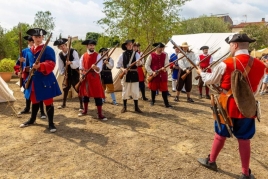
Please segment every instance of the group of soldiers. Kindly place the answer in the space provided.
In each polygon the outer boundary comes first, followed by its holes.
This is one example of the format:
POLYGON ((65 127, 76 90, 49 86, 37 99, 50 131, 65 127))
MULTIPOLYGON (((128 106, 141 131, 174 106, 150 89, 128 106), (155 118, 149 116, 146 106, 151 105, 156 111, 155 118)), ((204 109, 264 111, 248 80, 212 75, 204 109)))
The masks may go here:
MULTIPOLYGON (((251 39, 245 34, 236 34, 226 38, 226 42, 230 45, 230 50, 231 56, 218 64, 213 70, 204 71, 213 61, 212 57, 208 53, 209 46, 203 46, 199 49, 204 52, 196 60, 194 53, 190 51, 187 42, 182 43, 180 46, 174 45, 174 49, 175 53, 170 56, 164 52, 165 44, 160 42, 153 44, 154 50, 147 54, 141 53, 139 49, 140 45, 133 40, 127 40, 120 46, 124 51, 119 57, 117 65, 108 53, 110 50, 106 48, 101 48, 98 53, 95 51, 96 41, 91 39, 84 40, 82 44, 86 46, 87 50, 80 58, 76 50, 67 46, 68 39, 58 39, 54 43, 61 51, 58 55, 58 60, 59 72, 67 79, 67 84, 63 89, 63 102, 58 108, 65 108, 68 92, 73 85, 79 97, 80 106, 79 111, 79 116, 87 115, 88 109, 88 105, 90 98, 94 98, 99 120, 107 120, 102 111, 102 106, 105 101, 105 92, 110 93, 113 105, 118 105, 114 92, 112 68, 120 68, 122 72, 122 93, 123 107, 121 111, 123 113, 127 112, 127 100, 131 97, 134 102, 134 110, 139 113, 143 113, 138 105, 138 100, 141 92, 143 100, 147 101, 145 94, 145 76, 143 70, 144 67, 151 79, 148 82, 148 87, 151 91, 151 106, 155 106, 155 98, 158 91, 162 92, 162 96, 166 108, 171 108, 168 99, 168 76, 167 69, 169 66, 172 70, 172 91, 178 91, 174 101, 179 101, 179 94, 184 87, 187 95, 187 102, 193 103, 194 102, 190 95, 192 87, 192 64, 189 60, 199 65, 197 72, 201 77, 199 84, 199 98, 203 98, 202 89, 203 85, 215 84, 219 84, 220 91, 220 95, 230 97, 226 105, 226 112, 230 120, 230 123, 215 121, 215 135, 211 151, 207 158, 201 158, 197 161, 202 165, 217 172, 216 159, 225 142, 226 138, 231 136, 228 129, 230 127, 233 134, 238 139, 242 168, 242 172, 241 179, 245 179, 253 177, 249 168, 250 150, 250 140, 253 136, 255 132, 255 116, 246 117, 240 110, 237 105, 233 96, 229 94, 231 86, 231 76, 233 71, 237 69, 243 71, 248 70, 246 76, 253 92, 257 92, 266 67, 261 61, 251 58, 248 53, 249 43, 256 41, 251 39), (82 84, 77 88, 78 83, 82 84), (145 57, 147 58, 144 65, 145 57)), ((50 47, 43 43, 43 39, 47 32, 43 29, 37 28, 27 30, 28 36, 24 38, 28 41, 29 47, 23 50, 23 57, 19 57, 18 64, 23 63, 23 72, 19 73, 19 66, 14 67, 16 72, 24 81, 24 85, 29 79, 33 69, 35 74, 31 77, 30 86, 24 86, 24 92, 26 100, 26 106, 24 110, 20 112, 21 114, 29 112, 30 108, 30 103, 32 103, 31 116, 29 120, 20 125, 20 127, 26 127, 34 124, 39 108, 41 109, 42 116, 45 115, 41 105, 45 104, 48 120, 48 124, 50 132, 56 132, 56 128, 53 121, 54 113, 53 98, 62 94, 53 72, 56 62, 56 56, 54 50, 50 47), (41 61, 36 63, 37 58, 41 61)), ((210 100, 209 90, 206 86, 206 98, 210 100)), ((249 108, 256 104, 248 104, 249 108)))

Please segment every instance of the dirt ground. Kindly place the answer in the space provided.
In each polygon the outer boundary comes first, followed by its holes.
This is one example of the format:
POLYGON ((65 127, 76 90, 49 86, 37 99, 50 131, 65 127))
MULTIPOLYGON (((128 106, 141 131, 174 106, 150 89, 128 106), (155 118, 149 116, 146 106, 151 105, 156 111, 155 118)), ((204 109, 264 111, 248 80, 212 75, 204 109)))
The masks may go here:
MULTIPOLYGON (((214 135, 213 122, 208 100, 204 99, 198 100, 195 86, 193 97, 196 103, 190 104, 186 102, 186 95, 182 94, 180 103, 173 102, 173 97, 168 97, 174 108, 165 109, 161 95, 157 96, 157 101, 154 107, 150 107, 150 103, 139 99, 140 109, 145 112, 141 114, 134 113, 133 101, 128 100, 128 112, 124 114, 119 113, 122 107, 121 93, 117 91, 116 96, 120 105, 114 106, 110 104, 111 100, 109 95, 104 106, 104 115, 110 119, 106 122, 98 121, 93 99, 90 103, 88 116, 77 117, 79 104, 77 98, 69 99, 66 109, 55 109, 55 122, 58 132, 51 134, 47 128, 47 120, 37 119, 37 125, 25 128, 19 128, 19 124, 28 120, 30 113, 17 118, 8 103, 0 103, 0 174, 0 178, 69 178, 134 179, 144 178, 155 179, 182 179, 186 178, 193 179, 221 179, 238 178, 241 171, 237 140, 233 138, 226 141, 225 146, 219 156, 217 162, 219 169, 218 173, 211 171, 200 166, 197 162, 197 158, 206 157, 209 153, 214 135)), ((256 178, 265 179, 268 175, 268 135, 267 106, 267 95, 257 97, 261 101, 263 117, 261 123, 256 122, 257 132, 252 141, 251 169, 256 178)), ((17 101, 12 103, 17 111, 23 110, 25 101, 16 83, 17 79, 12 79, 8 86, 13 90, 17 101)), ((54 106, 60 105, 62 101, 55 101, 54 106)), ((145 95, 150 96, 149 90, 145 95)))

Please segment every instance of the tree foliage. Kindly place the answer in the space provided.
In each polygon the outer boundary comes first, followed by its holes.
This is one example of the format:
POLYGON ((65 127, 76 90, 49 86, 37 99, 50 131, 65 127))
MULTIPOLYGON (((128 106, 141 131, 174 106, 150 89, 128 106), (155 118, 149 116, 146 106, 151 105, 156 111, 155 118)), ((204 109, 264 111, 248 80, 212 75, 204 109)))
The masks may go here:
POLYGON ((83 55, 86 51, 86 46, 81 44, 83 40, 76 40, 72 42, 72 49, 73 47, 76 51, 77 49, 77 51, 79 55, 80 58, 82 54, 83 55))
POLYGON ((268 26, 264 24, 253 24, 246 26, 241 33, 245 33, 250 37, 256 40, 256 42, 250 44, 250 48, 251 50, 256 49, 256 50, 261 49, 268 47, 268 26))
POLYGON ((52 15, 50 11, 44 11, 46 12, 40 11, 39 11, 35 14, 33 26, 35 28, 41 28, 45 30, 49 33, 54 30, 55 26, 54 17, 52 17, 52 15))
POLYGON ((131 0, 133 1, 125 0, 106 0, 104 3, 104 12, 106 16, 105 18, 99 20, 98 22, 105 30, 108 36, 119 36, 122 42, 127 39, 135 39, 145 46, 150 43, 155 42, 161 41, 165 43, 171 36, 177 32, 177 28, 179 23, 179 16, 180 8, 185 2, 190 0, 171 0, 167 1, 159 0, 131 0))
POLYGON ((86 37, 86 39, 92 39, 96 41, 98 41, 98 40, 101 35, 101 34, 94 32, 87 32, 86 37))
POLYGON ((206 33, 218 33, 231 32, 230 24, 225 22, 224 21, 222 18, 218 17, 209 17, 204 15, 197 18, 193 18, 186 20, 182 21, 178 27, 178 33, 181 34, 187 34, 206 33))
POLYGON ((1 31, 0 34, 0 56, 2 59, 3 57, 10 58, 14 60, 15 60, 18 58, 19 52, 19 32, 21 29, 22 36, 22 49, 27 47, 28 46, 28 42, 27 41, 23 39, 23 37, 27 35, 26 32, 30 27, 30 25, 25 23, 21 23, 16 26, 15 26, 10 30, 6 32, 1 35, 1 31))

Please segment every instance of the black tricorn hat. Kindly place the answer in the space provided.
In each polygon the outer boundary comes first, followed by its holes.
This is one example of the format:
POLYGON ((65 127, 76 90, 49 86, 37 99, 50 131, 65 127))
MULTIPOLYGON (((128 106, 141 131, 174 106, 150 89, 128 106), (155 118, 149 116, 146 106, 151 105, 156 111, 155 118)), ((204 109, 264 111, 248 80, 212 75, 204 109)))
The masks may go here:
POLYGON ((96 41, 92 39, 89 39, 84 41, 83 40, 82 45, 87 45, 91 44, 96 45, 98 43, 96 41))
POLYGON ((53 45, 56 46, 58 46, 64 44, 69 40, 65 38, 61 38, 61 39, 56 40, 53 45))
POLYGON ((33 29, 29 29, 26 33, 31 36, 42 36, 47 34, 47 33, 44 29, 38 28, 31 28, 33 29))
POLYGON ((233 35, 232 35, 226 38, 225 41, 229 44, 232 42, 246 42, 251 43, 257 41, 254 39, 252 39, 247 36, 247 34, 235 34, 233 35))
POLYGON ((202 46, 200 49, 200 50, 209 49, 209 47, 207 46, 202 46))
POLYGON ((158 47, 156 46, 160 45, 159 48, 162 48, 166 46, 162 43, 160 42, 156 43, 155 43, 151 46, 158 47))
POLYGON ((103 49, 102 47, 99 51, 99 53, 101 53, 108 50, 108 49, 103 47, 103 49))
POLYGON ((127 50, 126 45, 126 44, 130 43, 134 43, 136 41, 133 39, 131 40, 126 40, 125 43, 124 42, 121 46, 122 50, 127 50))
POLYGON ((26 36, 23 37, 23 38, 28 41, 33 41, 32 37, 28 35, 26 36))

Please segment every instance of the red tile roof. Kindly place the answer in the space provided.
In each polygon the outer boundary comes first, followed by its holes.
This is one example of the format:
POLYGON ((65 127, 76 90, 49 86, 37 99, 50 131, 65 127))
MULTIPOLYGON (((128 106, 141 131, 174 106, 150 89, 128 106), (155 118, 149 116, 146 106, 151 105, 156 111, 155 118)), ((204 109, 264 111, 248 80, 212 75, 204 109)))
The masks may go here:
POLYGON ((243 28, 248 25, 255 25, 259 24, 263 24, 267 23, 262 21, 260 22, 253 22, 241 23, 237 25, 233 25, 233 28, 243 28))

